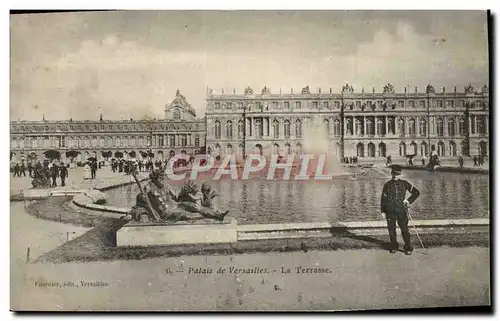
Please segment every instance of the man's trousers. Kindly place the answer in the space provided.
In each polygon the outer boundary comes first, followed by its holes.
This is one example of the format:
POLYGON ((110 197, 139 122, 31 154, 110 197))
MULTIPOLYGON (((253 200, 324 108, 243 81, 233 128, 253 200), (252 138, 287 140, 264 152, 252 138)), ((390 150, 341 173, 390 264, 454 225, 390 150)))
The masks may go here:
POLYGON ((391 216, 389 213, 386 217, 388 225, 388 229, 390 238, 391 248, 396 250, 398 247, 397 237, 396 230, 396 223, 399 225, 401 232, 402 237, 404 241, 404 250, 411 250, 412 248, 410 239, 410 235, 408 225, 408 217, 406 213, 399 213, 397 214, 392 214, 391 216))

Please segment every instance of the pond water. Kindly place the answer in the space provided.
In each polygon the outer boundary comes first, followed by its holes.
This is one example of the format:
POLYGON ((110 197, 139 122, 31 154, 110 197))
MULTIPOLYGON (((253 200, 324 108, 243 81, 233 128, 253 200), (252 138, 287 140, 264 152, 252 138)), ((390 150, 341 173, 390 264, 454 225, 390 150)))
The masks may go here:
MULTIPOLYGON (((232 180, 206 181, 222 195, 216 199, 216 205, 222 210, 230 210, 230 216, 242 224, 309 222, 360 221, 380 220, 380 196, 383 185, 390 177, 378 178, 359 178, 353 179, 339 177, 329 181, 299 181, 267 180, 263 177, 249 180, 232 180)), ((489 217, 489 175, 432 172, 404 170, 402 178, 407 180, 420 190, 421 195, 411 208, 411 213, 414 219, 439 219, 482 218, 489 217)), ((139 189, 135 184, 106 192, 109 204, 121 207, 132 207, 139 189)), ((179 191, 181 182, 174 182, 172 187, 179 191)))

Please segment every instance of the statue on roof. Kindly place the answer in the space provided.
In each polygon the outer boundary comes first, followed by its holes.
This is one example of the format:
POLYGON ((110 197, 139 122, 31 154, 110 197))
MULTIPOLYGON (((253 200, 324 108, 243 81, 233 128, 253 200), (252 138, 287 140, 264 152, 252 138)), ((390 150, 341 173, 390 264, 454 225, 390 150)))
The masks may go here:
POLYGON ((395 91, 394 86, 390 83, 389 83, 383 87, 383 93, 386 94, 394 94, 395 91))
POLYGON ((464 88, 465 93, 468 94, 474 93, 474 89, 472 85, 470 84, 464 88))
POLYGON ((426 93, 435 93, 435 91, 434 87, 430 84, 428 84, 426 88, 426 93))
POLYGON ((489 87, 485 84, 482 88, 482 94, 487 94, 489 93, 488 88, 489 87))
POLYGON ((249 86, 245 89, 244 94, 247 95, 252 95, 254 93, 252 88, 249 86))
POLYGON ((349 92, 353 93, 354 91, 353 87, 351 87, 353 86, 346 83, 347 84, 342 87, 342 92, 349 92))
POLYGON ((261 92, 261 94, 270 94, 271 92, 270 93, 270 88, 266 86, 265 85, 261 92))
POLYGON ((301 91, 302 94, 310 94, 310 89, 308 84, 307 86, 303 87, 301 91))

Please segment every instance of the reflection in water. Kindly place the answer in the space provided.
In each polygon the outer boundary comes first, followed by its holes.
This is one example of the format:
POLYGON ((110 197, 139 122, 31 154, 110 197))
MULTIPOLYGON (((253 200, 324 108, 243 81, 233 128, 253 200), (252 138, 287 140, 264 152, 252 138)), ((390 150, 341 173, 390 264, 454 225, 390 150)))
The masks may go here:
MULTIPOLYGON (((298 222, 353 221, 366 220, 380 220, 380 194, 384 183, 388 179, 357 179, 337 178, 331 181, 270 181, 263 179, 233 181, 229 180, 209 181, 211 185, 219 191, 220 197, 216 198, 216 204, 219 208, 230 210, 230 216, 243 224, 298 222)), ((489 217, 489 185, 488 176, 483 175, 413 171, 404 171, 402 176, 420 190, 421 196, 412 207, 412 216, 416 219, 435 219, 485 217, 489 217)), ((138 189, 136 184, 105 192, 109 197, 108 204, 122 207, 133 206, 138 189)), ((179 189, 181 185, 175 184, 174 188, 179 189)))

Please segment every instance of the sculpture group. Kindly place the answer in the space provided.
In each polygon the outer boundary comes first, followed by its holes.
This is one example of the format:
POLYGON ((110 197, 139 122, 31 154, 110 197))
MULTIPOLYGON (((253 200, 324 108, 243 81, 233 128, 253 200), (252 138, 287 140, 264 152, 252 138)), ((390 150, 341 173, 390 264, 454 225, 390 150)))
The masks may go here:
POLYGON ((133 174, 136 181, 140 188, 140 191, 136 198, 136 203, 132 209, 128 218, 133 221, 142 223, 151 222, 161 223, 183 221, 195 221, 207 219, 218 221, 223 221, 229 211, 221 212, 214 206, 213 199, 219 195, 210 185, 203 183, 200 189, 197 185, 190 181, 184 184, 178 194, 164 181, 162 172, 155 170, 150 175, 150 182, 144 187, 141 186, 135 174, 133 174))

